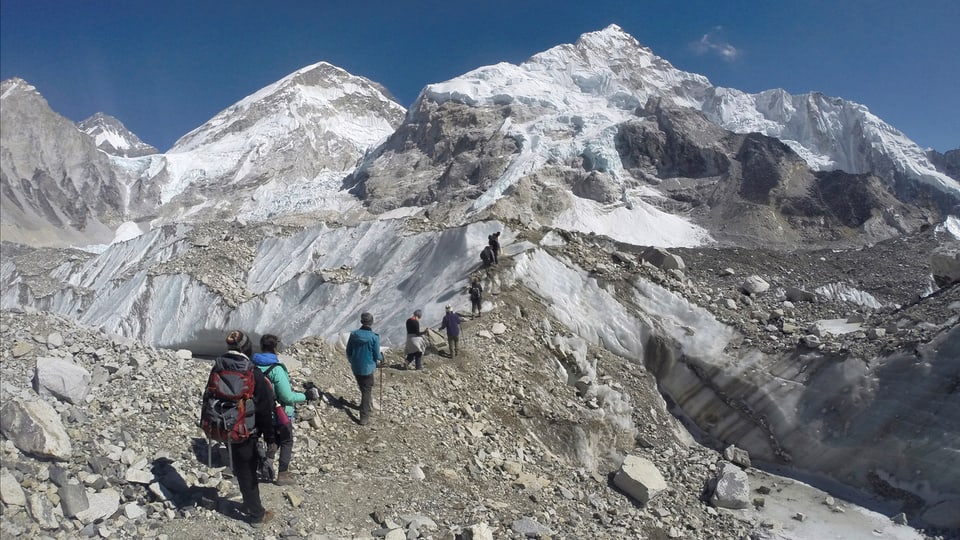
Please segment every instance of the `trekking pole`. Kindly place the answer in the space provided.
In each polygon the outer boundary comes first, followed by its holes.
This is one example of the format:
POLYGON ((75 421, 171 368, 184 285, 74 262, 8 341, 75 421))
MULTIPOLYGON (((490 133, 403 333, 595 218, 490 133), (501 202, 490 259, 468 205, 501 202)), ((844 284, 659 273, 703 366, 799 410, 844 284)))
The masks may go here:
POLYGON ((383 364, 381 363, 379 367, 380 375, 380 405, 381 413, 383 413, 385 409, 383 399, 383 364))

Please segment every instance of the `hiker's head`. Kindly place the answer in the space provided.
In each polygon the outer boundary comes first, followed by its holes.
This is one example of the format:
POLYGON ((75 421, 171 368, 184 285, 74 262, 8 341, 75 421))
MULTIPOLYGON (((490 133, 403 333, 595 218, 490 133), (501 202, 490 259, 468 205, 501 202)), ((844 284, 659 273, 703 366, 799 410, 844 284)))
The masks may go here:
POLYGON ((445 311, 447 312, 451 312, 452 311, 452 307, 450 305, 446 305, 445 307, 445 311))
POLYGON ((371 326, 374 322, 374 318, 372 314, 368 312, 363 312, 360 317, 360 321, 362 326, 371 326))
POLYGON ((252 348, 248 338, 241 330, 234 330, 229 333, 226 339, 228 350, 241 352, 248 355, 252 348))
POLYGON ((261 352, 276 353, 280 340, 277 336, 270 334, 266 334, 261 337, 260 342, 261 352))
POLYGON ((418 309, 413 312, 414 317, 418 318, 418 319, 422 317, 422 311, 418 309))

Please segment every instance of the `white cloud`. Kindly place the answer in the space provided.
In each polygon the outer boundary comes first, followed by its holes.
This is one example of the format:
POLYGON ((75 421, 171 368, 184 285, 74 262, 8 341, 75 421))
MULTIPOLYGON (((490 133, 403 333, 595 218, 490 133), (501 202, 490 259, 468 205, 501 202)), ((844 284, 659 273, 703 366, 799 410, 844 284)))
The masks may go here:
POLYGON ((701 54, 715 53, 720 55, 724 60, 733 61, 742 54, 742 51, 724 40, 721 35, 723 30, 723 26, 718 26, 702 36, 700 40, 691 43, 690 46, 696 53, 701 54))

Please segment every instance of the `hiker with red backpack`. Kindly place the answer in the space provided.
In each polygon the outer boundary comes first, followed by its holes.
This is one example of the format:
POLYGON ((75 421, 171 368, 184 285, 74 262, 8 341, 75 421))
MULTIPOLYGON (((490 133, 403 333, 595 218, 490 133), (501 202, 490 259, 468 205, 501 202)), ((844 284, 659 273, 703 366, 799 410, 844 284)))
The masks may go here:
MULTIPOLYGON (((287 367, 278 360, 277 349, 280 341, 277 336, 270 334, 264 334, 260 340, 261 352, 254 354, 253 360, 272 386, 278 405, 273 420, 276 441, 279 447, 278 473, 274 484, 284 486, 296 483, 289 472, 289 466, 292 459, 293 443, 293 420, 295 416, 294 404, 319 399, 319 392, 313 388, 309 393, 296 392, 292 388, 287 367)), ((274 456, 269 454, 271 461, 274 456)))
POLYGON ((216 359, 210 373, 204 394, 200 425, 209 439, 227 443, 231 463, 243 500, 243 511, 247 514, 249 522, 256 525, 273 520, 274 514, 263 507, 259 493, 257 440, 261 435, 271 450, 276 450, 275 435, 272 423, 274 405, 274 395, 263 374, 254 364, 250 358, 252 347, 246 335, 238 330, 233 330, 226 338, 228 351, 216 359))

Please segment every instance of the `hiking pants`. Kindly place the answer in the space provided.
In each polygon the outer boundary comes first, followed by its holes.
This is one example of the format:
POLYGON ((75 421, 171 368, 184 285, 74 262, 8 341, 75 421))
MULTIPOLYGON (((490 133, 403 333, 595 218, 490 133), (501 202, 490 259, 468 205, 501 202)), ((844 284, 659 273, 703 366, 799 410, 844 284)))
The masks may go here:
POLYGON ((422 369, 422 363, 423 351, 418 351, 416 352, 410 353, 406 355, 406 363, 409 367, 410 362, 415 361, 415 366, 417 370, 422 369))
POLYGON ((471 313, 480 313, 481 311, 482 300, 480 299, 471 299, 471 313))
POLYGON ((235 475, 242 496, 244 509, 255 522, 264 516, 265 510, 261 502, 257 472, 259 461, 256 444, 258 437, 250 437, 246 442, 230 444, 235 475))
POLYGON ((367 375, 355 375, 361 393, 360 416, 361 422, 364 422, 369 416, 372 409, 372 392, 374 384, 374 373, 367 375))
POLYGON ((283 472, 288 470, 292 457, 293 444, 294 440, 293 433, 293 426, 292 421, 286 426, 280 425, 275 426, 276 441, 279 446, 278 472, 283 472))
POLYGON ((448 349, 450 353, 451 357, 456 357, 458 350, 459 339, 459 335, 457 336, 448 336, 448 349))

